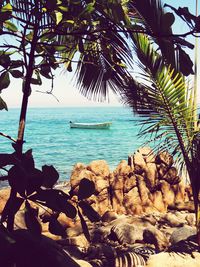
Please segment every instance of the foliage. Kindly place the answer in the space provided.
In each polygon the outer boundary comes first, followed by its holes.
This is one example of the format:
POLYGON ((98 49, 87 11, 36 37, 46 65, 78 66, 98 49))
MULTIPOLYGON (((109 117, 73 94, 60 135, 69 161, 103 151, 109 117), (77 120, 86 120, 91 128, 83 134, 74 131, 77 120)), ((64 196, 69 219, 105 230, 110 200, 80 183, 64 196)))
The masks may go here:
MULTIPOLYGON (((196 101, 194 91, 190 86, 183 74, 187 75, 191 73, 192 61, 180 49, 177 61, 180 63, 179 69, 172 59, 166 58, 162 48, 163 44, 159 45, 160 49, 156 49, 159 41, 155 41, 152 37, 139 33, 131 35, 134 50, 137 56, 137 63, 142 73, 139 80, 135 80, 134 77, 130 79, 122 94, 123 101, 129 105, 140 115, 144 118, 142 124, 141 137, 145 134, 151 134, 151 138, 158 143, 158 150, 166 149, 171 150, 172 154, 176 156, 179 163, 186 166, 189 176, 193 192, 199 242, 200 245, 200 207, 200 203, 199 196, 200 192, 199 179, 199 132, 200 130, 198 125, 197 110, 195 104, 196 101), (180 65, 185 64, 184 68, 180 65)), ((183 9, 179 8, 178 12, 187 20, 197 23, 198 19, 190 14, 187 9, 183 9)))
MULTIPOLYGON (((87 97, 103 100, 107 97, 109 87, 115 92, 121 94, 134 109, 147 118, 145 122, 150 127, 145 129, 143 133, 155 133, 155 138, 165 135, 167 144, 172 146, 179 156, 183 155, 191 179, 197 216, 197 225, 200 221, 199 217, 198 194, 200 189, 198 180, 199 164, 199 146, 197 130, 194 126, 197 119, 193 109, 193 96, 186 84, 184 76, 193 73, 191 60, 183 49, 184 45, 193 49, 193 45, 180 36, 174 36, 171 27, 174 21, 174 15, 170 13, 165 13, 159 0, 110 1, 52 0, 10 0, 0 2, 0 35, 8 38, 9 42, 0 42, 0 92, 9 87, 12 78, 21 79, 23 96, 17 140, 8 137, 13 142, 14 154, 0 154, 0 168, 8 168, 8 174, 1 179, 8 180, 11 190, 10 196, 3 211, 1 220, 7 227, 7 231, 2 224, 0 230, 0 245, 5 243, 5 266, 13 266, 15 259, 20 265, 22 260, 16 253, 16 245, 23 246, 24 240, 29 244, 38 244, 37 238, 41 238, 41 227, 37 209, 34 205, 44 206, 49 214, 45 221, 49 223, 49 232, 65 237, 65 230, 58 220, 59 213, 65 213, 67 217, 74 218, 78 213, 86 238, 90 240, 89 232, 84 217, 94 222, 99 221, 100 217, 85 200, 94 193, 94 184, 85 178, 81 181, 78 193, 78 201, 74 196, 73 190, 67 194, 60 190, 53 188, 59 177, 57 172, 53 166, 43 166, 42 170, 36 169, 31 150, 23 152, 24 135, 28 100, 34 85, 42 85, 43 78, 51 80, 52 87, 47 93, 52 93, 55 70, 63 63, 68 73, 76 69, 77 84, 81 93, 87 97), (13 231, 14 217, 20 207, 24 207, 24 214, 25 222, 31 236, 25 238, 27 231, 20 234, 13 231), (139 67, 143 70, 143 82, 137 80, 129 73, 136 56, 139 67), (9 262, 8 255, 11 251, 15 251, 13 262, 9 262), (130 42, 132 42, 134 53, 130 50, 130 42), (162 128, 162 135, 157 134, 162 128)), ((179 15, 193 28, 193 32, 199 32, 199 19, 193 16, 185 9, 174 10, 179 15)), ((7 109, 6 103, 0 97, 0 109, 7 109)))

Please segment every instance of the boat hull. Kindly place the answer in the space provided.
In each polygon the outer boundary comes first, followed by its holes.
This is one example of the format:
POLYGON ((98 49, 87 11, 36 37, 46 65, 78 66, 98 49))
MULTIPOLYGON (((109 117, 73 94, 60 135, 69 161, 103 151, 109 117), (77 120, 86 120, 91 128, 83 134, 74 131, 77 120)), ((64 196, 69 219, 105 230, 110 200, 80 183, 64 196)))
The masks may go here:
POLYGON ((112 124, 111 122, 97 123, 76 123, 70 122, 70 128, 74 128, 87 129, 106 129, 110 128, 111 124, 112 124))

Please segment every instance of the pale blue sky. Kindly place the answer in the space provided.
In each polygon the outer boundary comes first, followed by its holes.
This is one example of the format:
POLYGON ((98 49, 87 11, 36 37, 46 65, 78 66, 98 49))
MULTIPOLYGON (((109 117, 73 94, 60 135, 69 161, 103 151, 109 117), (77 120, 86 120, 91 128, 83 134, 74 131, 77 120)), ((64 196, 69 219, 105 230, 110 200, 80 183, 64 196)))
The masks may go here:
MULTIPOLYGON (((101 106, 110 105, 115 106, 120 104, 116 96, 111 93, 109 103, 99 103, 92 101, 90 101, 83 97, 73 85, 72 78, 72 74, 67 72, 63 72, 61 67, 57 72, 54 84, 54 93, 59 100, 58 103, 55 98, 50 95, 48 95, 36 92, 36 90, 47 91, 51 85, 45 78, 42 86, 34 86, 33 91, 29 99, 29 107, 47 107, 80 106, 101 106)), ((19 107, 21 104, 22 93, 21 92, 21 83, 19 79, 14 79, 8 89, 4 90, 1 95, 8 105, 8 108, 15 107, 19 107)), ((188 6, 190 11, 194 14, 195 12, 195 0, 182 0, 178 1, 170 0, 164 0, 163 3, 167 3, 175 7, 180 7, 188 6)), ((176 23, 175 32, 179 33, 186 29, 184 21, 177 21, 176 23)), ((190 52, 191 57, 193 57, 193 51, 190 52)), ((200 5, 199 8, 200 11, 200 5)))

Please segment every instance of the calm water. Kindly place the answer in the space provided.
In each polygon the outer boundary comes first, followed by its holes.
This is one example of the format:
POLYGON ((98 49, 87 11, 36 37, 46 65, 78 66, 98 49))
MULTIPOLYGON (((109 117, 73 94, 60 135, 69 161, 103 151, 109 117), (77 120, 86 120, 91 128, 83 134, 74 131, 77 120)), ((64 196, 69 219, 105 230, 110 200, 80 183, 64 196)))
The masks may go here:
MULTIPOLYGON (((75 163, 80 162, 87 164, 93 160, 100 159, 105 159, 113 170, 122 159, 127 159, 128 155, 134 152, 137 148, 141 146, 144 140, 138 139, 136 135, 140 127, 138 124, 138 118, 134 117, 130 109, 121 107, 91 108, 77 108, 33 108, 28 111, 25 139, 26 140, 25 149, 32 148, 37 167, 40 167, 45 164, 54 165, 59 172, 62 181, 69 178, 72 168, 75 163), (89 129, 69 129, 69 120, 81 122, 93 122, 112 121, 112 125, 110 129, 103 130, 89 129)), ((0 111, 0 132, 4 132, 16 139, 18 125, 19 109, 10 109, 8 112, 4 111, 0 111)), ((10 141, 0 136, 0 153, 13 152, 10 141)))

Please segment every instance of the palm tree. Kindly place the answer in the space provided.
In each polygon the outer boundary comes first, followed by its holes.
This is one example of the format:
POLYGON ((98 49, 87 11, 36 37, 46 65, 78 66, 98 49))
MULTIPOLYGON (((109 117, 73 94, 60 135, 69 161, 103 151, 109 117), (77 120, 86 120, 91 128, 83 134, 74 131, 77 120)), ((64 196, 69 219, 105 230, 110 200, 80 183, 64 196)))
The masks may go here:
MULTIPOLYGON (((133 48, 133 58, 142 72, 141 78, 139 81, 127 71, 123 77, 120 90, 123 102, 133 108, 133 110, 145 118, 143 121, 144 126, 141 135, 148 134, 152 134, 155 140, 162 141, 162 149, 169 149, 181 165, 185 165, 189 176, 193 192, 194 201, 196 216, 196 221, 199 245, 200 243, 200 181, 199 177, 200 167, 200 136, 199 132, 196 103, 196 95, 187 81, 186 76, 193 73, 191 61, 180 45, 183 44, 193 49, 193 45, 180 38, 173 37, 172 32, 172 25, 175 17, 170 13, 165 13, 162 7, 160 0, 150 1, 152 0, 138 1, 128 1, 127 11, 124 10, 125 22, 125 27, 129 33, 133 48), (134 33, 133 31, 138 29, 143 33, 134 33)), ((93 87, 91 93, 90 80, 79 79, 80 87, 85 95, 90 94, 105 93, 101 89, 101 84, 96 82, 97 90, 93 87)))

